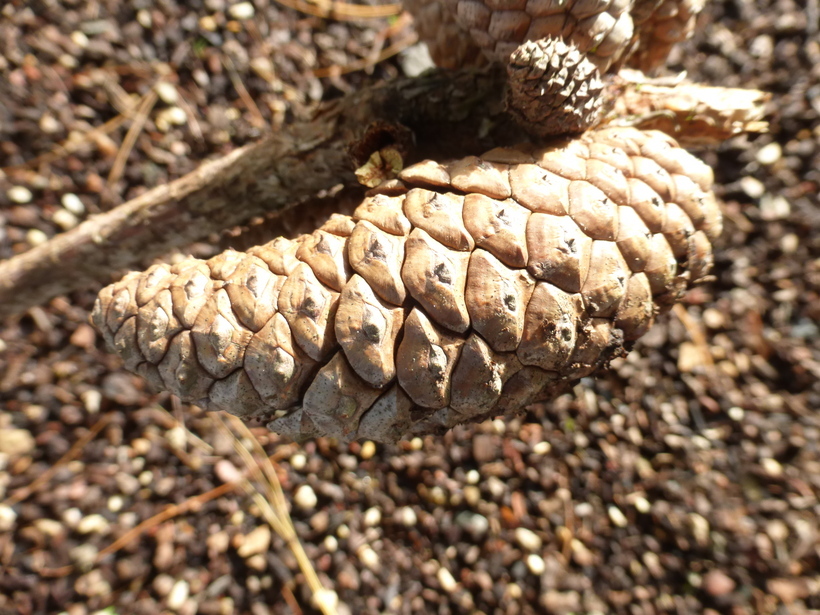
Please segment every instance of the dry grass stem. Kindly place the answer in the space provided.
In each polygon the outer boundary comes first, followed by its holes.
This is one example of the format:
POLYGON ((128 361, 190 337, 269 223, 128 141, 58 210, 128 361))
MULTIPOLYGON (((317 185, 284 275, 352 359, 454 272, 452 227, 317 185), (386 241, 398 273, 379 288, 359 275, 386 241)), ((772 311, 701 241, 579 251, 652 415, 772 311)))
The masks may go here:
POLYGON ((151 111, 156 103, 158 96, 154 88, 151 88, 146 95, 143 96, 136 108, 133 120, 118 151, 107 179, 109 186, 112 186, 118 182, 121 177, 127 163, 128 158, 139 136, 143 129, 151 111))
POLYGON ((234 448, 245 464, 250 478, 262 487, 262 491, 248 479, 242 479, 239 484, 251 498, 273 530, 284 540, 295 557, 312 594, 315 605, 325 615, 336 615, 335 600, 327 600, 330 592, 323 586, 295 531, 288 509, 288 503, 272 462, 253 434, 241 420, 234 416, 227 416, 233 429, 224 423, 224 417, 220 416, 219 425, 232 437, 234 448), (247 446, 245 442, 249 442, 253 452, 247 446))
POLYGON ((361 19, 374 19, 390 17, 400 14, 403 9, 402 4, 398 3, 376 6, 368 6, 356 5, 343 2, 307 2, 303 0, 276 0, 281 5, 311 15, 319 17, 341 21, 349 21, 361 19))

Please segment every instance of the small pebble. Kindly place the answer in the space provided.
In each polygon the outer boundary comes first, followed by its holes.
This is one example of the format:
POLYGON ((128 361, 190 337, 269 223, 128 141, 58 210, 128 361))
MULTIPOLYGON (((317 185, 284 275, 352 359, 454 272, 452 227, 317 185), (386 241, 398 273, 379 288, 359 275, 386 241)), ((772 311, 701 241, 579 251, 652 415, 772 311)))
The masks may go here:
POLYGON ((31 452, 34 449, 35 443, 33 436, 28 430, 22 429, 4 428, 0 430, 0 452, 13 457, 24 455, 31 452))
POLYGON ((242 544, 237 548, 237 554, 243 558, 249 558, 250 556, 267 552, 269 548, 271 540, 271 531, 268 525, 263 525, 254 529, 244 537, 242 544))
POLYGON ((771 165, 778 161, 782 156, 782 149, 779 143, 773 142, 762 147, 757 151, 756 156, 757 162, 763 165, 771 165))
POLYGON ((335 553, 338 549, 338 540, 333 535, 329 535, 325 537, 323 542, 325 549, 330 553, 335 553))
POLYGON ((6 505, 0 504, 0 532, 5 532, 9 531, 13 528, 17 518, 17 514, 12 507, 6 505))
POLYGON ((552 447, 550 443, 545 441, 536 443, 533 447, 533 453, 537 455, 546 455, 550 453, 552 447))
POLYGON ((26 241, 30 246, 35 247, 43 244, 48 241, 48 235, 40 229, 33 229, 28 230, 26 234, 26 241))
POLYGON ((365 460, 372 458, 376 452, 376 446, 374 442, 368 440, 363 443, 359 454, 362 459, 365 460))
POLYGON ((702 585, 706 592, 711 595, 716 597, 725 595, 731 593, 734 589, 736 585, 735 581, 723 572, 719 570, 713 570, 704 575, 702 585))
POLYGON ((368 545, 365 545, 359 549, 357 554, 359 559, 365 567, 375 572, 380 570, 380 561, 378 556, 374 550, 368 545))
POLYGON ((741 408, 736 406, 732 406, 727 412, 730 419, 737 422, 742 421, 745 415, 745 411, 741 408))
POLYGON ((160 99, 165 103, 169 105, 176 105, 179 99, 179 94, 177 88, 172 84, 166 81, 160 81, 155 86, 155 91, 160 99))
POLYGON ((175 610, 180 609, 187 600, 189 596, 189 586, 187 582, 181 579, 176 581, 168 596, 167 603, 168 608, 175 610))
POLYGON ((527 528, 520 527, 515 530, 514 536, 516 541, 521 547, 527 551, 534 552, 539 551, 543 545, 542 539, 533 531, 527 528))
POLYGON ((304 510, 310 510, 315 508, 318 502, 317 496, 312 488, 308 485, 301 485, 296 491, 293 497, 294 503, 300 508, 304 510))
POLYGON ((455 519, 456 524, 474 536, 479 537, 485 535, 489 528, 489 520, 483 515, 466 510, 459 512, 455 519))
POLYGON ((412 527, 416 525, 418 520, 415 512, 411 506, 405 506, 397 510, 396 515, 400 523, 406 527, 412 527))
POLYGON ((64 524, 71 529, 75 529, 78 525, 82 518, 82 512, 78 508, 74 507, 65 510, 62 515, 62 519, 64 524))
POLYGON ((84 534, 90 534, 95 533, 102 534, 108 532, 110 525, 106 518, 99 514, 91 514, 81 519, 76 528, 77 532, 84 534))
POLYGON ((65 531, 63 525, 58 520, 42 518, 44 519, 39 519, 34 522, 34 527, 39 531, 45 535, 52 538, 59 536, 65 531))
POLYGON ((622 511, 616 506, 610 505, 608 508, 608 515, 611 521, 615 526, 622 528, 628 526, 628 520, 622 511))
POLYGON ((540 555, 534 554, 529 554, 526 559, 526 563, 528 568, 533 575, 539 576, 545 572, 546 566, 544 559, 540 555))
POLYGON ((450 593, 456 590, 458 586, 458 584, 453 576, 448 569, 441 565, 436 574, 439 583, 444 591, 450 593))
POLYGON ((759 199, 765 192, 765 186, 761 181, 754 177, 750 176, 745 176, 739 180, 740 188, 750 197, 754 199, 759 199))
POLYGON ((470 485, 474 485, 479 483, 480 478, 480 474, 476 469, 471 469, 466 473, 465 478, 465 482, 470 485))
POLYGON ((84 49, 88 46, 89 40, 86 34, 78 30, 71 33, 70 37, 73 43, 79 47, 84 49))
POLYGON ((290 457, 289 462, 292 468, 297 471, 300 471, 304 469, 307 463, 307 457, 302 453, 296 453, 290 457))
POLYGON ((61 198, 61 206, 73 214, 79 216, 85 213, 85 207, 81 199, 75 193, 64 193, 61 198))
POLYGON ((363 523, 365 527, 371 527, 379 525, 382 517, 379 509, 375 507, 372 507, 365 511, 363 518, 363 523))
POLYGON ((241 2, 231 6, 228 10, 229 15, 234 19, 239 20, 245 20, 253 18, 255 14, 255 8, 251 2, 241 2))
POLYGON ((760 464, 766 474, 772 477, 780 477, 783 473, 783 468, 781 464, 776 460, 772 458, 763 458, 760 460, 760 464))
POLYGON ((152 28, 153 20, 150 11, 142 9, 136 12, 136 20, 143 28, 148 29, 152 28))
POLYGON ((32 201, 33 195, 29 189, 23 186, 13 186, 7 190, 7 198, 14 203, 21 204, 26 204, 32 201))
POLYGON ((108 499, 107 506, 108 510, 115 513, 121 511, 123 507, 124 503, 124 499, 119 495, 113 495, 108 499))

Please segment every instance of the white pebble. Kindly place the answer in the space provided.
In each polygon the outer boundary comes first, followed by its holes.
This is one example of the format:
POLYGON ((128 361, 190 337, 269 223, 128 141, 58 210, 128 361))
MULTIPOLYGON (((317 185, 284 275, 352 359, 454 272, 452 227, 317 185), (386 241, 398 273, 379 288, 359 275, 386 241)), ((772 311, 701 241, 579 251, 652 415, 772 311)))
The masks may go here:
POLYGON ((365 545, 359 549, 358 556, 363 565, 372 571, 378 571, 380 567, 380 561, 378 556, 374 550, 369 546, 365 545))
POLYGON ((622 511, 616 506, 610 505, 608 508, 608 515, 611 521, 615 526, 620 527, 626 527, 628 524, 628 520, 622 511))
POLYGON ((23 186, 13 186, 8 189, 6 194, 10 201, 19 204, 27 204, 32 200, 33 196, 32 192, 27 188, 23 186))
POLYGON ((448 569, 442 566, 437 570, 437 579, 443 590, 447 592, 452 592, 457 589, 458 585, 455 579, 448 569))
POLYGON ((376 446, 374 442, 368 440, 363 443, 361 447, 360 453, 360 457, 364 460, 372 458, 376 452, 376 446))
POLYGON ((417 521, 417 516, 415 512, 412 508, 408 506, 404 506, 397 511, 397 516, 401 523, 406 527, 411 527, 416 525, 417 521))
POLYGON ((78 225, 79 221, 75 215, 66 209, 57 209, 52 216, 52 221, 64 231, 70 230, 78 225))
POLYGON ((745 411, 741 408, 736 406, 732 406, 727 412, 730 419, 737 422, 742 421, 745 415, 745 411))
POLYGON ((746 176, 741 178, 739 183, 742 190, 750 197, 754 199, 760 198, 765 192, 765 187, 763 183, 755 177, 750 176, 746 176))
POLYGON ((779 143, 773 142, 764 146, 757 152, 756 157, 757 162, 763 165, 771 165, 778 161, 782 156, 782 149, 779 143))
POLYGON ((81 519, 76 528, 78 533, 83 534, 88 534, 95 533, 102 534, 107 532, 110 526, 109 521, 99 514, 91 514, 81 519))
POLYGON ((154 475, 152 471, 147 470, 140 473, 138 477, 138 481, 141 486, 145 487, 151 484, 154 480, 154 475))
POLYGON ((46 113, 41 118, 39 122, 39 126, 41 131, 48 134, 52 134, 56 133, 60 130, 62 126, 60 123, 53 115, 46 113))
POLYGON ((61 204, 65 209, 78 216, 82 215, 85 211, 85 207, 81 199, 75 193, 64 193, 61 198, 61 204))
POLYGON ((167 599, 167 605, 169 609, 176 610, 180 609, 187 600, 189 596, 189 586, 187 582, 181 579, 176 581, 167 599))
POLYGON ((318 498, 312 488, 308 485, 301 485, 296 491, 293 497, 294 503, 300 508, 304 510, 314 509, 318 502, 318 498))
POLYGON ((152 27, 153 20, 150 11, 143 9, 137 11, 136 18, 137 22, 144 28, 149 29, 152 27))
POLYGON ((761 458, 760 463, 766 474, 773 477, 777 477, 782 475, 783 471, 782 465, 776 460, 772 458, 761 458))
POLYGON ((79 30, 71 33, 70 37, 73 43, 79 47, 84 48, 88 46, 89 40, 86 34, 79 30))
POLYGON ((544 561, 542 557, 536 554, 529 554, 526 559, 526 563, 528 568, 533 575, 539 576, 545 572, 546 566, 544 561))
POLYGON ((533 446, 533 453, 539 455, 546 455, 550 453, 551 449, 551 443, 544 441, 537 443, 533 446))
POLYGON ((76 528, 82 518, 82 513, 79 509, 75 507, 76 508, 70 508, 64 511, 62 515, 62 519, 65 525, 72 529, 76 528))
POLYGON ((325 549, 330 553, 335 553, 338 549, 338 540, 333 535, 329 535, 325 537, 323 542, 325 549))
POLYGON ((707 519, 696 513, 693 512, 688 515, 692 528, 693 535, 698 543, 703 546, 708 544, 710 532, 710 525, 707 519))
POLYGON ((382 517, 379 509, 375 507, 372 507, 365 511, 363 518, 363 523, 365 527, 371 527, 379 525, 382 517))
POLYGON ((307 457, 302 453, 296 453, 290 457, 289 463, 294 470, 300 471, 306 467, 307 461, 307 457))
POLYGON ((44 232, 39 229, 34 228, 27 230, 26 236, 26 240, 29 245, 33 247, 40 245, 48 241, 48 235, 44 232))
POLYGON ((234 19, 239 20, 244 20, 251 19, 255 14, 255 8, 251 2, 240 2, 230 7, 228 10, 229 15, 234 19))
POLYGON ((480 479, 480 475, 478 471, 473 468, 466 473, 465 478, 466 483, 472 485, 478 484, 480 479))
POLYGON ((178 91, 174 85, 166 81, 159 81, 154 88, 156 93, 163 102, 169 105, 176 105, 179 99, 178 91))
POLYGON ((0 532, 8 532, 13 528, 18 514, 10 506, 4 505, 0 505, 0 532))
POLYGON ((118 495, 113 495, 108 499, 107 506, 108 510, 115 513, 121 511, 124 504, 124 500, 122 496, 118 495))
POLYGON ((185 449, 187 442, 186 431, 184 427, 180 425, 176 425, 167 431, 165 435, 166 440, 171 449, 179 451, 185 449))
POLYGON ((540 550, 543 543, 541 538, 533 531, 523 527, 520 527, 515 530, 515 539, 522 548, 528 551, 533 552, 540 550))
POLYGON ((645 497, 639 496, 634 499, 634 505, 637 511, 643 514, 649 513, 651 509, 651 504, 645 497))

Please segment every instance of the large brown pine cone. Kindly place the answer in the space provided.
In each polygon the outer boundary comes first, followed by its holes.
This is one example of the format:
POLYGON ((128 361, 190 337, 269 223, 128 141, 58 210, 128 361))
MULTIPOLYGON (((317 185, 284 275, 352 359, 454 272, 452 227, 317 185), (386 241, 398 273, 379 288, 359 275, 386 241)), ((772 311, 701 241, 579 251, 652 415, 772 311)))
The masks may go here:
POLYGON ((191 259, 129 275, 101 292, 92 315, 93 323, 129 369, 145 377, 154 388, 170 390, 184 400, 247 417, 271 418, 271 429, 299 440, 320 435, 393 441, 405 435, 439 432, 457 424, 517 411, 533 401, 550 398, 624 352, 687 287, 705 277, 712 263, 711 243, 722 230, 719 210, 711 191, 712 171, 664 134, 625 128, 605 128, 541 148, 499 149, 442 165, 429 160, 409 167, 400 174, 403 185, 365 198, 352 217, 334 215, 321 229, 293 240, 279 239, 244 253, 229 251, 207 261, 191 259))
POLYGON ((561 38, 573 44, 604 72, 617 62, 630 47, 634 34, 633 22, 629 12, 634 0, 436 0, 449 10, 451 18, 441 22, 448 33, 444 37, 436 30, 437 24, 426 20, 427 6, 433 3, 422 0, 411 0, 406 6, 415 17, 420 38, 429 44, 433 58, 441 58, 460 53, 465 35, 493 61, 505 64, 513 51, 523 42, 547 38, 561 38), (452 25, 452 18, 461 29, 462 37, 454 36, 455 32, 452 25), (448 52, 448 44, 454 53, 448 52))
POLYGON ((697 17, 705 5, 705 0, 636 0, 636 6, 632 13, 635 24, 636 39, 636 47, 629 59, 629 64, 645 72, 650 71, 664 64, 671 49, 676 44, 682 42, 689 38, 694 30, 697 17))

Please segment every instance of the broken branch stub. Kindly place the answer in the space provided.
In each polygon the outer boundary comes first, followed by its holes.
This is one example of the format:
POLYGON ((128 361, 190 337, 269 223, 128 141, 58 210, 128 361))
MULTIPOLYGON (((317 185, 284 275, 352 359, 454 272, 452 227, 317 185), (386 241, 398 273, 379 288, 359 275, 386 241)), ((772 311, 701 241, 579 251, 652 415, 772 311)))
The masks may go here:
POLYGON ((101 292, 92 315, 93 323, 131 371, 143 375, 154 388, 168 390, 205 408, 269 420, 270 429, 299 440, 317 436, 394 441, 405 436, 440 432, 459 424, 518 411, 531 402, 553 397, 625 352, 686 289, 706 276, 712 263, 711 244, 722 228, 718 206, 711 192, 712 171, 664 134, 627 128, 603 128, 541 147, 503 148, 444 164, 428 161, 407 167, 386 194, 374 189, 350 217, 337 216, 311 235, 277 240, 242 253, 229 251, 207 261, 192 259, 131 274, 101 292))

